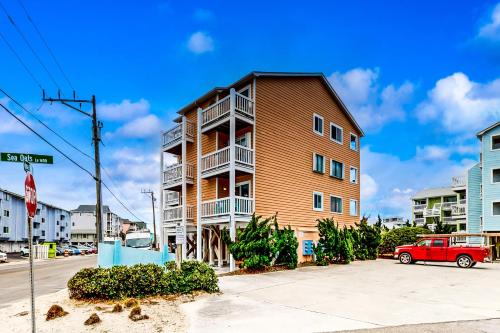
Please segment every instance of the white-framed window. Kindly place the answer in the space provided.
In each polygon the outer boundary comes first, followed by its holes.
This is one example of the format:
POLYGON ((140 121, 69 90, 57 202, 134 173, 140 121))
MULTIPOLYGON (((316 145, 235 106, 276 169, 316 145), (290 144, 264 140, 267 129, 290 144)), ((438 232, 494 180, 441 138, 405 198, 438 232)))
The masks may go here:
POLYGON ((349 207, 349 211, 351 216, 357 216, 358 214, 358 201, 354 199, 351 199, 350 202, 349 207))
POLYGON ((344 175, 344 170, 343 163, 331 159, 330 162, 330 176, 341 179, 343 179, 344 175))
POLYGON ((333 214, 334 213, 342 214, 342 198, 337 196, 331 195, 330 196, 330 210, 333 214))
POLYGON ((9 232, 9 227, 5 226, 3 228, 3 233, 8 234, 9 232))
POLYGON ((314 153, 313 156, 313 171, 316 172, 320 173, 324 173, 325 169, 325 160, 324 156, 316 153, 314 153))
POLYGON ((492 215, 495 216, 500 216, 500 201, 496 201, 492 202, 492 215))
POLYGON ((10 211, 8 210, 4 210, 3 213, 4 217, 9 217, 10 215, 10 211))
POLYGON ((333 123, 330 123, 330 138, 331 140, 340 144, 344 143, 343 142, 343 130, 340 126, 333 123))
POLYGON ((351 166, 350 169, 350 183, 357 184, 358 182, 358 169, 355 167, 351 166))
POLYGON ((313 192, 313 210, 318 211, 323 211, 323 193, 321 192, 313 192))
POLYGON ((5 201, 9 201, 9 195, 7 193, 3 193, 3 197, 5 201))
POLYGON ((358 150, 358 136, 355 134, 354 133, 350 133, 350 149, 356 151, 358 150))
POLYGON ((491 147, 492 150, 500 150, 500 135, 496 135, 491 137, 492 146, 491 147))
POLYGON ((317 114, 313 114, 313 132, 317 134, 323 136, 324 131, 323 126, 324 121, 323 117, 317 114))
POLYGON ((496 168, 498 169, 492 169, 492 183, 500 183, 500 168, 496 168))

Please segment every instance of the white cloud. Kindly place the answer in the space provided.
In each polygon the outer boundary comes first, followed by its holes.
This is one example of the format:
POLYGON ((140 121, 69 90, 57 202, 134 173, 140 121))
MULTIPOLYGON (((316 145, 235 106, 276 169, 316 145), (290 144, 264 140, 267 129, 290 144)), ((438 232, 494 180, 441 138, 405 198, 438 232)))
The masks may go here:
POLYGON ((362 173, 364 174, 361 174, 361 199, 364 200, 368 199, 372 197, 377 193, 378 189, 378 185, 374 179, 370 176, 367 174, 362 173))
POLYGON ((406 82, 399 86, 391 84, 381 88, 378 83, 379 73, 378 68, 372 69, 355 68, 344 73, 336 72, 329 76, 328 78, 334 88, 339 94, 341 98, 352 112, 362 128, 369 130, 378 130, 385 124, 391 121, 401 121, 405 119, 405 105, 409 102, 414 90, 413 84, 406 82))
POLYGON ((151 114, 145 116, 134 119, 120 127, 114 132, 109 132, 105 135, 109 138, 116 136, 122 137, 135 138, 148 138, 160 135, 161 123, 159 119, 156 115, 151 114))
POLYGON ((451 154, 451 149, 447 147, 438 146, 434 145, 429 145, 423 147, 417 146, 416 149, 416 159, 419 160, 430 160, 428 161, 435 160, 441 160, 448 159, 451 154))
POLYGON ((196 54, 202 54, 208 52, 212 52, 214 49, 214 42, 212 38, 208 34, 204 32, 199 31, 192 34, 189 39, 187 45, 188 49, 192 52, 196 54))
POLYGON ((102 103, 97 106, 97 110, 98 118, 104 120, 120 121, 129 120, 135 117, 147 114, 150 109, 150 104, 146 99, 141 99, 137 102, 133 102, 129 99, 125 99, 118 103, 102 103))
POLYGON ((458 72, 437 81, 435 87, 429 91, 427 99, 417 107, 417 116, 421 123, 425 123, 436 122, 441 123, 448 132, 462 132, 467 133, 466 135, 471 136, 477 131, 500 119, 500 79, 487 83, 479 83, 471 81, 465 74, 458 72))
POLYGON ((500 41, 500 3, 498 3, 493 10, 490 18, 487 24, 483 25, 479 30, 478 37, 494 41, 500 41))

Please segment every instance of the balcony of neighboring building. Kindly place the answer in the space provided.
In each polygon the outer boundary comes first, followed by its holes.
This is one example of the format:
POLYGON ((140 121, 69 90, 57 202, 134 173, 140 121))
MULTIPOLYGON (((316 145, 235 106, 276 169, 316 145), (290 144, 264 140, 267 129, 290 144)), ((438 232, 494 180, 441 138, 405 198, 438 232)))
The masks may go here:
POLYGON ((466 176, 454 176, 453 178, 452 176, 452 181, 451 186, 454 191, 458 191, 465 190, 466 188, 466 176))
POLYGON ((171 165, 165 168, 163 172, 163 177, 162 181, 164 190, 180 190, 182 185, 183 179, 182 180, 183 168, 187 169, 186 170, 186 184, 193 184, 194 178, 194 168, 192 164, 188 163, 184 165, 181 163, 176 163, 178 164, 171 165))
POLYGON ((164 152, 180 155, 181 153, 181 146, 182 142, 183 132, 185 130, 187 142, 194 142, 195 125, 191 121, 186 121, 178 124, 171 129, 162 133, 162 147, 164 152))
POLYGON ((249 124, 253 124, 254 120, 254 101, 249 97, 249 88, 244 92, 235 92, 233 89, 230 94, 204 109, 202 110, 201 119, 201 131, 204 133, 217 128, 229 128, 229 119, 233 108, 236 122, 236 128, 249 124))
POLYGON ((415 213, 422 212, 427 208, 427 204, 425 203, 414 203, 413 208, 413 210, 415 213))
POLYGON ((423 226, 425 223, 425 218, 423 217, 417 217, 413 219, 415 220, 414 221, 417 226, 423 226))

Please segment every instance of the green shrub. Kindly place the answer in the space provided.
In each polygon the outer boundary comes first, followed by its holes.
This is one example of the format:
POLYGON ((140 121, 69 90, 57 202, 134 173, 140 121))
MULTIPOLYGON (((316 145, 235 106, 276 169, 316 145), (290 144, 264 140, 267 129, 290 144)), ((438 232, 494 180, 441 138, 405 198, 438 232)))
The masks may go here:
POLYGON ((120 299, 134 297, 138 298, 150 296, 165 295, 181 293, 188 293, 200 290, 212 293, 218 291, 218 279, 212 268, 205 263, 194 261, 186 261, 181 264, 181 269, 177 270, 168 264, 164 267, 153 264, 140 264, 132 266, 115 266, 111 268, 85 268, 76 273, 68 282, 70 298, 81 299, 120 299))
POLYGON ((274 230, 273 239, 274 247, 273 252, 275 253, 276 259, 275 263, 279 265, 284 265, 291 269, 296 269, 298 262, 298 255, 297 253, 299 244, 294 231, 292 230, 290 226, 279 229, 276 217, 275 215, 274 222, 274 230))
POLYGON ((416 235, 421 234, 427 234, 432 233, 429 229, 421 227, 403 227, 401 228, 393 229, 384 233, 382 236, 382 241, 377 251, 382 254, 391 254, 395 251, 395 247, 397 246, 415 243, 419 237, 416 235))
POLYGON ((319 236, 318 244, 313 247, 314 252, 316 256, 316 260, 319 265, 326 265, 329 263, 350 263, 354 258, 354 253, 353 238, 349 229, 345 226, 341 228, 330 218, 326 218, 317 220, 318 224, 317 225, 319 236))
POLYGON ((375 260, 378 256, 378 247, 380 246, 382 238, 381 235, 381 227, 377 224, 373 225, 369 225, 366 217, 363 217, 359 223, 356 223, 356 228, 351 227, 350 231, 354 241, 354 251, 356 259, 363 260, 375 260))

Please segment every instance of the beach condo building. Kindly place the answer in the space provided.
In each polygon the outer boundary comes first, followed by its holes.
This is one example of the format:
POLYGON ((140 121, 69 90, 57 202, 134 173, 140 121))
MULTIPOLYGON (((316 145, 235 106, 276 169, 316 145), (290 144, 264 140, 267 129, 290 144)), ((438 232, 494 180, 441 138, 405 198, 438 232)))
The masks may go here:
POLYGON ((267 217, 278 213, 278 221, 281 227, 290 225, 295 232, 299 242, 299 261, 312 259, 311 242, 317 239, 316 219, 332 217, 341 225, 352 225, 359 220, 360 182, 360 140, 364 133, 322 73, 288 73, 252 72, 227 87, 215 88, 180 109, 173 128, 162 134, 161 162, 162 242, 173 249, 177 234, 185 230, 186 238, 182 243, 182 256, 194 258, 218 265, 228 264, 232 270, 235 264, 220 236, 225 228, 232 240, 236 239, 236 229, 244 227, 255 213, 267 217))

